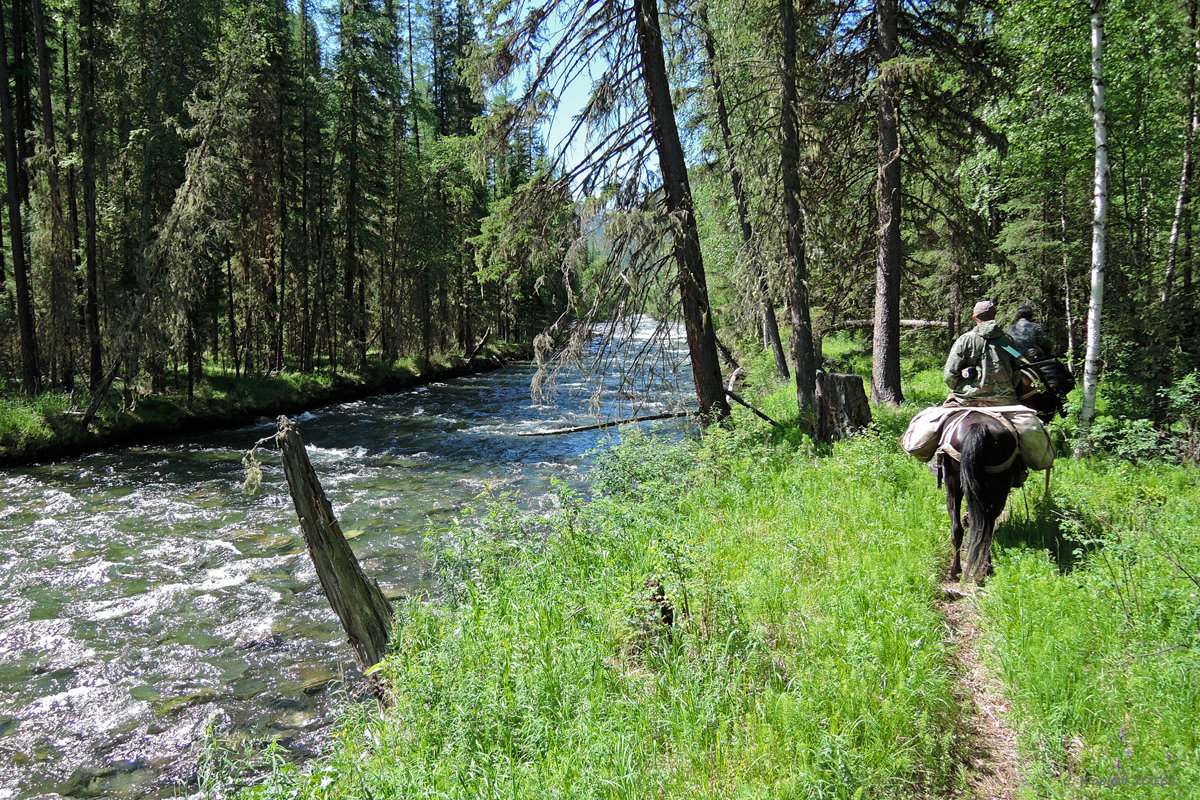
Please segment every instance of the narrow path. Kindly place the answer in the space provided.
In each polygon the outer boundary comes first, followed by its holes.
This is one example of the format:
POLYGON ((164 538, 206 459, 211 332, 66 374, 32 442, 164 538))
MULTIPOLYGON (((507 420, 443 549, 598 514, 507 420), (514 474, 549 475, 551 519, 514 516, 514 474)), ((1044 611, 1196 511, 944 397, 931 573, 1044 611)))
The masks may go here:
POLYGON ((954 797, 976 800, 1014 800, 1020 781, 1019 760, 1014 732, 1005 719, 1008 709, 999 680, 984 664, 979 649, 978 613, 975 607, 975 589, 947 581, 942 584, 944 599, 935 605, 945 616, 949 629, 949 644, 960 679, 963 702, 968 704, 970 715, 968 722, 970 739, 962 756, 962 768, 966 777, 966 788, 954 797))

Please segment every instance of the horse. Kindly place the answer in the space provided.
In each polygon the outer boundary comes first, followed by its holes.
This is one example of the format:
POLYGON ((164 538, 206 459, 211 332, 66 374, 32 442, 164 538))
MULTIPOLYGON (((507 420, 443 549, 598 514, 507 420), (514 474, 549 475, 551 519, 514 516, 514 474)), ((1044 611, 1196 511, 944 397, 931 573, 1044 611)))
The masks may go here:
POLYGON ((985 576, 991 573, 991 551, 996 521, 1004 508, 1010 491, 1023 483, 1027 471, 1019 452, 1017 431, 999 415, 980 411, 971 411, 946 427, 941 438, 936 461, 939 480, 944 480, 948 510, 951 518, 951 537, 954 550, 952 577, 957 580, 962 574, 964 528, 961 517, 962 503, 965 498, 969 529, 965 553, 967 575, 979 585, 983 585, 985 576))

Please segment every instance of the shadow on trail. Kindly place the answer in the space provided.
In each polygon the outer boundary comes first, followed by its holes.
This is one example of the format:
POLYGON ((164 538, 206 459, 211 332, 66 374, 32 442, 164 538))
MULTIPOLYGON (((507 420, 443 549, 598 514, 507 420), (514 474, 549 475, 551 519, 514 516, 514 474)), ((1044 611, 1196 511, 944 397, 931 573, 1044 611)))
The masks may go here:
POLYGON ((1063 509, 1054 498, 1032 497, 1020 490, 1015 490, 1009 498, 1009 518, 997 527, 996 543, 1004 548, 1021 547, 1047 551, 1061 573, 1069 573, 1083 557, 1097 546, 1093 541, 1089 543, 1081 542, 1063 509))

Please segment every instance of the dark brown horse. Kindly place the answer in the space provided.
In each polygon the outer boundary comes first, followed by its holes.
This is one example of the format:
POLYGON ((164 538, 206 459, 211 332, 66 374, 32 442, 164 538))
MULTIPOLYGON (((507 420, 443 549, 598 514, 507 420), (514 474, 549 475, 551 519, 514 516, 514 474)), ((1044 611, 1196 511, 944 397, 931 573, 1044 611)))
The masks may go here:
POLYGON ((1027 471, 1019 453, 1017 435, 1011 424, 983 411, 972 411, 947 426, 943 433, 937 457, 939 476, 945 483, 948 510, 951 518, 951 533, 954 550, 952 577, 957 578, 962 574, 964 554, 967 575, 980 585, 991 571, 991 551, 996 521, 1004 508, 1011 489, 1022 484, 1027 471), (962 503, 965 498, 969 527, 965 555, 963 551, 964 529, 961 518, 962 503))

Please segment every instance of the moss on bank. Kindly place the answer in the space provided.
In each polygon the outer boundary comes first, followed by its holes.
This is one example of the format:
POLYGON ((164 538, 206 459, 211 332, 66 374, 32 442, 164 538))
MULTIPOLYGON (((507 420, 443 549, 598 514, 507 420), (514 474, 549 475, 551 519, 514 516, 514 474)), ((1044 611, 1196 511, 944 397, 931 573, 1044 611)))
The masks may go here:
POLYGON ((501 343, 489 345, 469 368, 464 358, 455 354, 431 359, 401 359, 388 364, 374 358, 360 374, 321 371, 310 373, 288 372, 249 377, 209 368, 189 399, 185 393, 166 393, 139 397, 135 404, 125 408, 119 391, 113 388, 89 430, 85 432, 81 420, 89 397, 73 398, 68 394, 49 393, 36 397, 0 397, 0 465, 10 465, 35 460, 73 455, 121 443, 131 443, 189 431, 241 425, 263 416, 298 412, 328 404, 495 368, 505 359, 528 357, 528 351, 519 345, 501 343))

